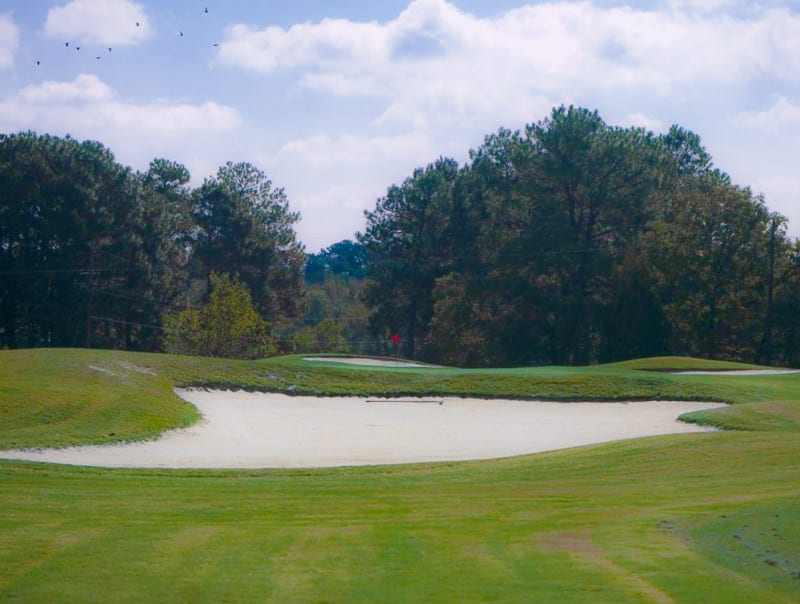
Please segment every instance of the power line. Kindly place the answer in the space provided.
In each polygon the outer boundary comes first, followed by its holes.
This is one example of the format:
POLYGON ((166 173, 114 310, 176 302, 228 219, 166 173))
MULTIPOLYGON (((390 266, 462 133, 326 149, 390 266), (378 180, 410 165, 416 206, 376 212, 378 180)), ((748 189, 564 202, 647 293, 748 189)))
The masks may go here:
POLYGON ((134 326, 153 329, 161 331, 165 330, 160 326, 129 321, 120 320, 107 317, 103 317, 92 315, 90 319, 98 321, 104 321, 110 323, 134 326))
POLYGON ((98 290, 97 293, 115 298, 150 303, 154 305, 183 310, 199 310, 196 308, 182 304, 154 299, 145 297, 131 295, 108 289, 98 290))
POLYGON ((56 273, 60 274, 77 273, 85 275, 90 275, 102 273, 137 272, 145 272, 141 269, 130 268, 124 269, 86 267, 77 267, 75 268, 53 269, 8 269, 0 270, 0 275, 24 275, 29 274, 33 275, 38 274, 52 274, 56 273))

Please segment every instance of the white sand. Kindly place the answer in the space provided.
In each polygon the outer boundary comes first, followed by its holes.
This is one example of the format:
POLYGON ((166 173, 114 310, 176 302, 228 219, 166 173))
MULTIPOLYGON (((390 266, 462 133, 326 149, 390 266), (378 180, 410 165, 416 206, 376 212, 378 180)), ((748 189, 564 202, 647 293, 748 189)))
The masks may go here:
POLYGON ((321 467, 498 458, 631 438, 664 434, 709 431, 702 427, 675 420, 682 413, 725 406, 717 403, 652 401, 627 403, 568 403, 448 398, 442 399, 385 399, 294 397, 279 394, 196 390, 179 390, 178 394, 198 407, 205 420, 187 429, 168 432, 157 441, 109 446, 92 446, 32 451, 1 451, 0 458, 107 467, 233 468, 280 468, 321 467))
POLYGON ((383 359, 369 358, 347 357, 304 357, 303 361, 320 362, 332 362, 363 366, 388 367, 439 367, 435 365, 424 364, 402 359, 383 359))

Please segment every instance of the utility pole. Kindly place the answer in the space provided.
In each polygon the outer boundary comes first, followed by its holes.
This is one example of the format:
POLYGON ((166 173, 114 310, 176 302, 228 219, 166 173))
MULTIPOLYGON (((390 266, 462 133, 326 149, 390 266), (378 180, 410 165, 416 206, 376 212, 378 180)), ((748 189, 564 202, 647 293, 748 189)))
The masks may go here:
POLYGON ((776 216, 772 215, 770 229, 769 254, 768 281, 767 304, 765 322, 765 329, 763 341, 764 347, 764 360, 766 365, 770 365, 772 360, 772 342, 773 320, 774 279, 776 236, 779 223, 776 216))
POLYGON ((91 250, 90 255, 89 269, 80 271, 82 275, 87 277, 88 281, 88 294, 86 306, 86 348, 92 348, 92 315, 93 311, 92 307, 93 299, 94 276, 98 273, 94 267, 94 252, 91 250))

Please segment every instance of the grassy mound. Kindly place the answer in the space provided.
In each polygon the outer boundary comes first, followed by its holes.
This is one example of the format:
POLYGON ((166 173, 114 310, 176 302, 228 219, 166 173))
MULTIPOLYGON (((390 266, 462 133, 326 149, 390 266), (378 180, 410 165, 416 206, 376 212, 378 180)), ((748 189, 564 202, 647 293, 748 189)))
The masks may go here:
POLYGON ((177 397, 172 391, 173 378, 151 367, 146 358, 90 350, 20 350, 16 351, 0 351, 0 447, 62 446, 76 444, 98 444, 156 437, 166 429, 188 425, 200 418, 194 408, 177 397))
POLYGON ((693 370, 712 371, 718 371, 722 372, 732 370, 763 369, 764 367, 745 363, 714 360, 690 357, 670 356, 628 360, 604 365, 610 368, 614 367, 632 369, 656 371, 689 371, 693 370))

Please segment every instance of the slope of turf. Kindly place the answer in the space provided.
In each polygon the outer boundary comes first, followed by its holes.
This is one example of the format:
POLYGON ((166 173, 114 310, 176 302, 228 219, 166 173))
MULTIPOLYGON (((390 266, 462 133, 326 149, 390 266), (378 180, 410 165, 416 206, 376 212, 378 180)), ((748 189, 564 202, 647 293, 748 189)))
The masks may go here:
POLYGON ((728 400, 734 406, 708 415, 716 422, 740 424, 742 431, 649 438, 489 462, 302 471, 141 471, 90 469, 0 461, 0 602, 184 601, 341 602, 796 602, 800 600, 800 427, 800 376, 679 376, 621 367, 516 369, 488 371, 322 368, 295 357, 249 363, 97 351, 0 351, 0 436, 4 444, 21 437, 39 446, 57 439, 84 442, 151 436, 165 425, 192 421, 192 413, 170 391, 174 385, 202 382, 287 391, 354 392, 441 392, 572 398, 672 397, 728 400))
POLYGON ((620 368, 659 371, 682 371, 693 370, 716 371, 722 372, 732 370, 765 368, 745 363, 688 357, 672 356, 664 357, 656 357, 636 359, 606 364, 606 368, 620 368))

